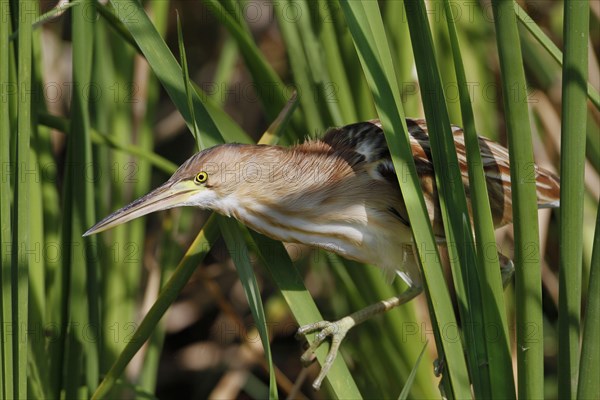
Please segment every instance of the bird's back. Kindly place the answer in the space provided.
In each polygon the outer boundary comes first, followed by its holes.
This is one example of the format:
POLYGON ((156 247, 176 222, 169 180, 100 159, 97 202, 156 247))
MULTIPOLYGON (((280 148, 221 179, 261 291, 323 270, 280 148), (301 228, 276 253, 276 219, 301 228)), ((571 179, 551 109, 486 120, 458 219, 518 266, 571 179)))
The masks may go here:
MULTIPOLYGON (((391 186, 398 187, 398 180, 379 120, 372 120, 329 130, 322 140, 354 169, 363 171, 376 181, 384 181, 391 186)), ((502 146, 483 137, 479 137, 479 143, 495 227, 499 227, 512 222, 512 206, 509 157, 507 149, 502 146)), ((444 235, 434 171, 434 167, 426 122, 421 119, 407 119, 411 148, 427 207, 436 235, 444 235)), ((559 196, 559 179, 552 173, 533 164, 529 169, 531 176, 536 182, 539 208, 558 206, 559 196)), ((454 142, 456 149, 469 209, 471 211, 470 193, 464 136, 461 128, 453 125, 454 142)), ((389 210, 391 218, 399 218, 409 226, 408 215, 399 190, 397 190, 398 200, 391 205, 389 210)), ((400 181, 408 174, 402 173, 400 181)))

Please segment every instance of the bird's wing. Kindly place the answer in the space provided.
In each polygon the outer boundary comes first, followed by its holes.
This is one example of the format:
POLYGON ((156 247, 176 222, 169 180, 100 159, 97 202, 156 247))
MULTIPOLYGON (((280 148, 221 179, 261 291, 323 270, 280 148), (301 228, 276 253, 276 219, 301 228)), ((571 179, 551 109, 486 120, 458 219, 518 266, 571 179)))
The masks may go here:
MULTIPOLYGON (((385 180, 394 185, 398 185, 398 174, 401 182, 409 178, 408 171, 397 174, 394 168, 379 119, 330 130, 323 140, 353 165, 366 164, 365 168, 374 179, 385 180)), ((494 224, 498 227, 512 222, 512 206, 509 155, 508 150, 500 144, 479 136, 479 146, 487 184, 494 224)), ((436 235, 443 235, 438 195, 435 180, 433 161, 427 126, 424 119, 406 119, 412 153, 429 213, 436 235)), ((559 198, 560 186, 558 176, 533 164, 524 171, 536 184, 539 207, 557 207, 559 198)), ((469 210, 471 212, 470 192, 466 151, 463 130, 457 126, 452 126, 453 137, 469 210)), ((408 216, 402 201, 402 206, 394 207, 393 213, 408 222, 408 216)))
MULTIPOLYGON (((354 167, 359 166, 366 169, 372 178, 386 181, 393 185, 398 186, 398 174, 401 182, 409 178, 408 171, 397 174, 391 159, 380 120, 371 120, 333 129, 326 134, 323 141, 328 144, 354 167)), ((479 143, 484 171, 485 171, 494 222, 497 227, 512 222, 509 157, 506 148, 483 137, 479 137, 479 143)), ((426 121, 422 119, 406 119, 412 153, 430 218, 437 236, 444 235, 429 138, 426 121)), ((452 131, 469 210, 471 210, 466 150, 462 128, 453 125, 452 131)), ((408 225, 408 216, 404 202, 400 200, 400 204, 394 205, 390 211, 408 225)), ((535 177, 547 178, 549 187, 555 182, 547 172, 535 167, 535 177)))

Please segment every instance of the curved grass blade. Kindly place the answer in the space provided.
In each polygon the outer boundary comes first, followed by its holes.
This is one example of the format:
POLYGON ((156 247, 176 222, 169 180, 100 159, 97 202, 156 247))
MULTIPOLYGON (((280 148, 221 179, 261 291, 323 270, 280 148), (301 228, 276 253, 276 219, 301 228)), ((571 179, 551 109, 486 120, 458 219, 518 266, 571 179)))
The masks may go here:
MULTIPOLYGON (((140 158, 148 162, 158 169, 170 175, 175 172, 178 166, 167 159, 153 152, 150 152, 138 146, 131 144, 122 144, 112 136, 99 132, 91 128, 91 141, 96 144, 105 145, 113 149, 121 151, 140 158)), ((66 134, 70 134, 70 121, 66 118, 45 113, 38 113, 38 122, 43 125, 60 131, 66 134)))
MULTIPOLYGON (((237 225, 233 220, 218 217, 218 221, 220 229, 235 265, 245 293, 263 345, 269 368, 269 398, 278 399, 277 386, 273 365, 268 334, 267 323, 260 295, 260 290, 256 281, 250 261, 248 257, 248 251, 241 231, 242 227, 237 225)), ((191 94, 193 89, 189 77, 186 58, 181 29, 181 23, 178 13, 177 20, 178 35, 183 77, 185 84, 189 110, 193 123, 193 133, 196 139, 196 143, 199 149, 204 149, 195 116, 191 94)))
POLYGON ((274 399, 278 398, 277 388, 272 359, 266 318, 261 298, 260 290, 248 255, 249 251, 246 245, 242 231, 244 228, 232 219, 219 216, 217 217, 220 229, 231 257, 234 262, 240 280, 245 292, 250 308, 252 314, 261 339, 269 367, 269 398, 274 399))
MULTIPOLYGON (((216 215, 212 215, 189 248, 170 278, 161 291, 157 300, 148 312, 116 361, 111 367, 91 399, 102 399, 108 395, 129 362, 153 333, 156 326, 170 305, 176 298, 193 273, 197 266, 204 258, 218 237, 216 215)), ((304 286, 301 277, 289 258, 287 252, 281 243, 250 231, 258 246, 261 256, 291 309, 297 321, 301 324, 307 324, 322 319, 314 301, 304 286)), ((339 357, 334 363, 325 382, 329 382, 334 395, 338 398, 360 398, 360 394, 347 368, 339 357)), ((320 347, 317 351, 317 356, 320 362, 324 362, 327 353, 325 347, 320 347)))
POLYGON ((119 378, 130 361, 152 334, 160 320, 168 308, 175 300, 195 270, 197 266, 204 258, 218 237, 218 232, 216 216, 212 215, 207 221, 188 249, 170 278, 161 291, 158 298, 146 315, 131 338, 94 393, 91 399, 101 399, 106 397, 119 378))
POLYGON ((193 87, 190 81, 188 69, 186 53, 183 41, 183 37, 179 12, 177 12, 177 24, 178 40, 182 71, 182 76, 185 86, 185 92, 187 101, 187 105, 191 118, 192 128, 191 130, 194 136, 198 152, 206 147, 202 143, 202 138, 200 134, 199 129, 195 115, 193 100, 192 95, 193 87))
POLYGON ((410 389, 413 383, 416 376, 417 371, 422 358, 427 348, 428 342, 427 340, 423 347, 407 380, 404 387, 399 395, 398 400, 407 400, 410 392, 410 389))
MULTIPOLYGON (((520 23, 527 29, 555 60, 562 68, 563 64, 563 55, 561 51, 518 3, 515 0, 514 5, 515 13, 518 18, 520 23)), ((600 110, 600 93, 588 82, 586 82, 587 96, 597 109, 600 110)), ((585 2, 587 6, 589 2, 585 2)))
MULTIPOLYGON (((282 244, 252 230, 249 230, 259 252, 259 257, 263 260, 266 267, 277 284, 286 302, 289 306, 296 320, 301 326, 315 322, 323 319, 312 297, 305 287, 301 276, 293 264, 288 253, 282 244)), ((341 357, 337 357, 324 382, 330 386, 332 395, 340 399, 360 399, 361 395, 346 365, 341 357)), ((322 365, 327 355, 327 346, 321 346, 316 351, 317 358, 322 365)), ((314 340, 315 332, 306 336, 308 340, 314 340)))
POLYGON ((291 116, 296 109, 298 105, 298 100, 297 93, 295 90, 292 95, 278 116, 271 124, 265 132, 258 142, 258 144, 269 144, 273 145, 276 144, 283 133, 283 131, 287 125, 291 118, 291 116))
POLYGON ((109 6, 105 5, 100 2, 95 3, 98 14, 104 18, 114 30, 118 33, 120 37, 134 48, 138 53, 142 54, 142 51, 136 42, 131 34, 127 29, 123 23, 111 10, 109 6))
POLYGON ((81 3, 81 0, 72 0, 74 1, 69 1, 65 3, 64 2, 60 2, 53 8, 47 12, 39 16, 35 21, 33 25, 34 29, 48 22, 52 21, 52 20, 61 16, 70 8, 81 3))

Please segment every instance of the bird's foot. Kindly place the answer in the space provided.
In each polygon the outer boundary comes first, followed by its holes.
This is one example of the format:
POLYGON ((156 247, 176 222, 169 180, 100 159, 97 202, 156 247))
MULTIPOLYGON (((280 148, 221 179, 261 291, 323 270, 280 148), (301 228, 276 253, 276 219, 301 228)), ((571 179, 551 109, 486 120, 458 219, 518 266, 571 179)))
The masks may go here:
POLYGON ((323 380, 332 366, 335 359, 341 343, 349 330, 356 325, 361 323, 375 315, 380 314, 391 309, 407 302, 419 294, 422 290, 420 286, 412 286, 400 295, 392 297, 388 299, 380 301, 355 312, 335 322, 322 321, 300 327, 296 336, 302 336, 312 332, 318 331, 313 342, 301 357, 302 362, 306 365, 312 363, 316 357, 315 353, 317 349, 327 337, 331 336, 331 347, 320 372, 313 384, 313 388, 319 389, 323 380))
POLYGON ((318 347, 324 342, 327 337, 331 336, 331 347, 323 364, 319 374, 313 383, 313 389, 318 390, 334 362, 338 352, 341 343, 347 333, 356 323, 355 319, 351 316, 347 316, 335 322, 323 321, 318 322, 300 327, 297 332, 297 336, 304 336, 309 333, 319 331, 316 335, 314 340, 300 358, 305 367, 315 361, 316 357, 315 353, 318 347))

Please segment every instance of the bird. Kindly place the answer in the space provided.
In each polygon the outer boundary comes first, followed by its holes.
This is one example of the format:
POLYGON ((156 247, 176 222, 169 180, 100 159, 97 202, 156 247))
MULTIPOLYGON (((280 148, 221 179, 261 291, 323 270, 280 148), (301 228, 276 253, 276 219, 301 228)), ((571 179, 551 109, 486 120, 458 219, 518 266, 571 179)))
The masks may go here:
MULTIPOLYGON (((316 350, 327 338, 331 340, 330 350, 312 387, 318 389, 336 358, 341 342, 351 328, 371 317, 405 303, 422 292, 421 274, 412 234, 410 220, 380 121, 371 120, 330 129, 319 139, 311 139, 290 147, 271 145, 223 144, 203 150, 189 158, 163 185, 106 217, 88 230, 85 236, 101 232, 152 212, 182 206, 192 206, 210 210, 236 219, 255 231, 280 241, 304 244, 333 252, 345 258, 374 265, 380 268, 389 282, 397 275, 408 284, 408 289, 399 295, 376 303, 334 322, 322 321, 300 327, 298 335, 317 332, 315 338, 301 358, 306 365, 314 360, 316 350)), ((478 139, 494 225, 496 229, 512 222, 512 205, 509 154, 507 148, 480 135, 478 139)), ((437 242, 444 243, 444 231, 427 126, 425 119, 406 118, 409 141, 425 203, 437 242)), ((554 173, 534 165, 538 208, 554 208, 559 206, 560 180, 554 173)), ((461 127, 452 126, 452 132, 465 191, 469 213, 471 208, 465 140, 461 127)))

